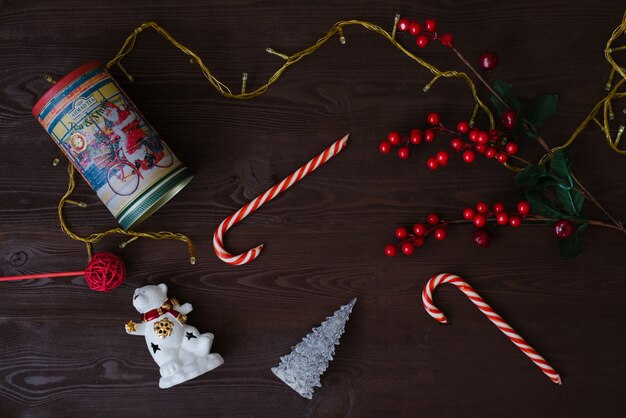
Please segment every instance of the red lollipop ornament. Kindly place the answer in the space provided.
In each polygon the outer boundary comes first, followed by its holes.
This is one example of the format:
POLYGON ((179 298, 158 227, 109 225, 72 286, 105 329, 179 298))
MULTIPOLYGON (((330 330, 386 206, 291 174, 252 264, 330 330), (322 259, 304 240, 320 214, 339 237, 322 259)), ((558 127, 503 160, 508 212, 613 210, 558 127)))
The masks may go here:
POLYGON ((0 277, 0 282, 31 279, 48 278, 62 277, 84 275, 85 280, 90 288, 97 291, 107 292, 112 290, 121 285, 125 278, 126 273, 125 266, 121 258, 112 253, 106 252, 94 254, 84 271, 80 271, 53 273, 0 277))

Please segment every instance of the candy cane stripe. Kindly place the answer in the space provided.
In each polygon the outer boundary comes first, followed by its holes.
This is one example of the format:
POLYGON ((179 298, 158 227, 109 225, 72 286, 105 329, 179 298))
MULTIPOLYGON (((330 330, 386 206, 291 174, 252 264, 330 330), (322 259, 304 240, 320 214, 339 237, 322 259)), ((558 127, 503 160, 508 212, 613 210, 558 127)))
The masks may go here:
POLYGON ((228 230, 265 204, 270 201, 335 156, 345 148, 349 133, 327 148, 320 154, 281 181, 259 196, 222 221, 215 231, 213 238, 213 245, 216 255, 223 261, 232 265, 242 265, 250 262, 259 256, 263 248, 262 244, 239 255, 232 255, 224 248, 223 237, 228 230))
POLYGON ((458 276, 445 273, 432 277, 425 286, 422 293, 422 300, 424 308, 429 315, 441 323, 447 323, 445 315, 433 304, 432 294, 434 290, 439 284, 446 283, 452 284, 458 287, 477 307, 489 320, 497 326, 499 330, 507 336, 511 341, 515 345, 537 365, 543 373, 551 379, 556 384, 561 384, 561 377, 537 351, 532 347, 499 315, 480 297, 471 286, 458 276))

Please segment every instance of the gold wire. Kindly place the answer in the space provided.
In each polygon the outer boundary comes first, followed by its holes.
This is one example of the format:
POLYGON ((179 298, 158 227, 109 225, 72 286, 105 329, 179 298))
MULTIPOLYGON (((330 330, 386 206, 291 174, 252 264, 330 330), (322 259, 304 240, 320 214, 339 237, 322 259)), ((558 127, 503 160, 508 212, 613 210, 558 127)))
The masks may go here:
MULTIPOLYGON (((190 62, 197 64, 205 77, 218 92, 225 97, 235 99, 249 99, 262 95, 279 79, 285 70, 305 57, 312 54, 336 34, 343 38, 343 28, 354 25, 362 27, 385 38, 395 47, 408 57, 433 74, 433 79, 422 89, 425 93, 441 78, 457 78, 466 82, 475 105, 472 117, 473 121, 480 109, 488 116, 490 129, 495 127, 493 114, 478 96, 474 83, 466 73, 457 71, 443 71, 410 52, 395 40, 395 24, 391 34, 380 27, 369 22, 357 20, 338 21, 324 36, 312 45, 290 56, 271 51, 285 59, 284 63, 269 79, 266 83, 253 91, 245 92, 245 80, 240 94, 233 93, 227 86, 214 76, 198 55, 175 39, 164 29, 153 21, 143 23, 129 35, 116 55, 106 65, 107 69, 117 64, 124 74, 130 79, 132 78, 122 65, 120 61, 134 49, 139 33, 149 28, 153 29, 190 58, 190 62)), ((613 140, 610 133, 609 120, 611 101, 626 96, 626 92, 619 91, 626 80, 626 69, 618 65, 613 58, 613 52, 625 50, 625 46, 612 48, 612 43, 626 31, 626 11, 620 25, 614 30, 605 47, 605 56, 612 68, 607 86, 609 93, 597 103, 589 114, 564 144, 554 148, 539 160, 541 165, 550 159, 555 151, 569 147, 586 128, 592 120, 602 127, 608 144, 613 150, 623 155, 626 151, 618 148, 620 134, 613 140), (611 87, 615 72, 622 78, 611 87), (597 114, 603 109, 603 124, 597 120, 597 114)), ((75 187, 74 169, 71 162, 68 167, 69 179, 68 189, 61 199, 58 206, 58 214, 62 229, 70 238, 85 243, 90 259, 92 244, 112 234, 120 234, 133 237, 126 244, 138 238, 163 239, 179 240, 187 244, 191 263, 195 264, 194 247, 191 239, 182 234, 164 231, 158 232, 144 232, 128 231, 118 227, 101 233, 95 233, 85 237, 81 237, 69 230, 64 220, 63 209, 75 187)), ((520 168, 505 163, 506 168, 518 172, 520 168)))

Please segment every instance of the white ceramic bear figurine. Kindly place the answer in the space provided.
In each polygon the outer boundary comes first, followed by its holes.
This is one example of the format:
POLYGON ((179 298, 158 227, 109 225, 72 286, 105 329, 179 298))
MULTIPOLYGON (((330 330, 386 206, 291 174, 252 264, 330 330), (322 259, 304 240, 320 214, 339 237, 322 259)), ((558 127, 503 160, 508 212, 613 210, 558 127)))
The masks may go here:
POLYGON ((195 327, 186 325, 187 314, 193 310, 192 305, 188 303, 180 305, 176 299, 167 297, 167 286, 164 284, 144 286, 135 290, 133 298, 133 305, 142 316, 142 323, 136 323, 130 321, 125 325, 127 333, 134 335, 144 335, 146 343, 151 355, 160 368, 161 377, 159 383, 160 388, 168 388, 194 378, 211 370, 223 364, 223 358, 218 354, 210 352, 214 336, 210 333, 200 334, 195 327))

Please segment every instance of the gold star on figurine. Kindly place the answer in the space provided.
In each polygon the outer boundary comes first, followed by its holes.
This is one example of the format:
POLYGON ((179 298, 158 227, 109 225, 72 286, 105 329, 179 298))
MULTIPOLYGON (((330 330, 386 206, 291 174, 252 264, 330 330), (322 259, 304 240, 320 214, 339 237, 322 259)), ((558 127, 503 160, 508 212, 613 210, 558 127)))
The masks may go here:
POLYGON ((136 330, 136 324, 131 320, 129 320, 125 325, 126 331, 129 332, 135 332, 136 330))

